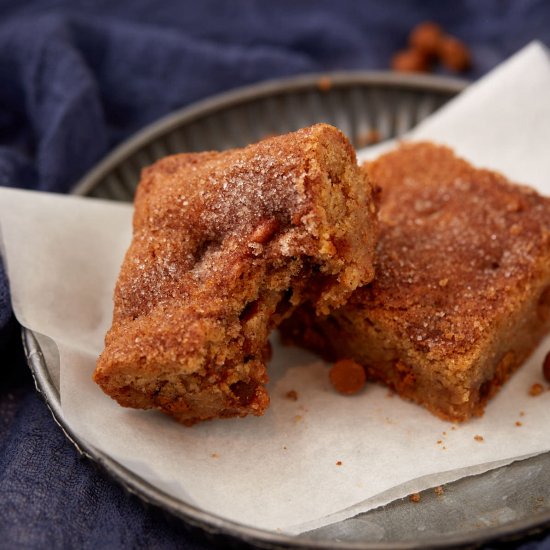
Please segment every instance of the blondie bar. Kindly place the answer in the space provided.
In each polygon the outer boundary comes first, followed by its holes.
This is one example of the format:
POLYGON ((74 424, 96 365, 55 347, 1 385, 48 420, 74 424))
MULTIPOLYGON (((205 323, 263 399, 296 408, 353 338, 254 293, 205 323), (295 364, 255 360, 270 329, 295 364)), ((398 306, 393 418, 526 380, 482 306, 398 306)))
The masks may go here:
POLYGON ((113 324, 105 338, 105 348, 98 360, 94 378, 101 388, 125 407, 158 409, 189 425, 204 419, 262 414, 270 401, 265 386, 267 379, 268 333, 299 304, 308 302, 314 311, 325 314, 346 302, 353 290, 373 278, 373 258, 378 229, 372 189, 362 176, 350 143, 340 131, 324 123, 286 135, 267 139, 243 149, 176 155, 162 159, 144 171, 136 193, 133 239, 122 266, 115 290, 113 324))
POLYGON ((363 365, 369 378, 383 382, 402 396, 423 405, 442 418, 459 422, 481 414, 487 401, 523 362, 550 328, 550 201, 529 188, 511 184, 501 174, 475 168, 446 148, 427 143, 409 143, 363 166, 364 173, 380 188, 380 237, 375 264, 376 276, 373 282, 357 290, 346 305, 321 320, 306 306, 297 311, 281 328, 286 339, 318 351, 330 360, 351 358, 363 365))

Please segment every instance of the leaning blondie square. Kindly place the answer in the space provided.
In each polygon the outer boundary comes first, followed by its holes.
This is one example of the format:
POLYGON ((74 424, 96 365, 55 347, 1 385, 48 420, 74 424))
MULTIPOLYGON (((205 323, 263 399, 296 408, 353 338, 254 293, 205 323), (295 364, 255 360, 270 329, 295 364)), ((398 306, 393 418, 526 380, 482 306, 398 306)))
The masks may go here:
POLYGON ((409 143, 362 167, 380 189, 380 237, 375 264, 376 276, 374 282, 357 290, 346 305, 323 319, 315 317, 307 307, 299 310, 281 328, 286 339, 321 352, 329 359, 352 358, 364 366, 370 378, 383 382, 402 396, 423 405, 444 419, 459 421, 481 414, 488 400, 527 357, 550 328, 550 201, 529 188, 511 184, 502 175, 473 167, 446 148, 427 143, 409 143))
POLYGON ((136 193, 133 239, 123 263, 115 290, 113 324, 105 338, 105 348, 98 360, 94 378, 105 392, 126 407, 159 409, 185 424, 213 418, 262 414, 268 404, 266 361, 269 353, 268 333, 300 303, 307 302, 321 314, 343 304, 355 288, 372 280, 377 221, 371 186, 365 184, 350 143, 340 131, 322 123, 293 133, 265 140, 242 149, 170 156, 145 169, 136 193))

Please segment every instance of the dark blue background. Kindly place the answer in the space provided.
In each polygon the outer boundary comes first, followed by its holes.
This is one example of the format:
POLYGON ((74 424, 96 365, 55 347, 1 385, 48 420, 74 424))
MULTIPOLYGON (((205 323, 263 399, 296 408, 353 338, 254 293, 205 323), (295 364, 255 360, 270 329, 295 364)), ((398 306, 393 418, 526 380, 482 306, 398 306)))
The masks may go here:
MULTIPOLYGON (((550 45, 550 3, 543 0, 429 1, 299 1, 212 0, 189 2, 173 0, 27 1, 0 1, 0 185, 65 192, 118 142, 167 112, 214 93, 261 80, 290 74, 338 69, 387 69, 392 53, 404 46, 409 29, 421 20, 433 19, 467 42, 473 51, 474 65, 467 77, 477 78, 535 37, 550 45)), ((0 263, 0 548, 27 548, 211 548, 209 543, 189 535, 181 523, 168 521, 158 510, 144 508, 137 500, 126 497, 123 491, 87 462, 79 458, 56 425, 35 392, 21 350, 19 330, 12 316, 5 276, 0 263)), ((545 542, 529 543, 526 548, 550 547, 550 537, 545 542)))

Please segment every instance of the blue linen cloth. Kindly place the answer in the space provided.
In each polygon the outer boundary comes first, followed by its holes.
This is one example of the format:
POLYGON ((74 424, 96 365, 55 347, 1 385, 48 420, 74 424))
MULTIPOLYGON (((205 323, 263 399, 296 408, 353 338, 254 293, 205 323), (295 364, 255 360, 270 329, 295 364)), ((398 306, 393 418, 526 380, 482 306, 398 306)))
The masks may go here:
MULTIPOLYGON (((550 5, 543 0, 442 2, 435 0, 307 1, 281 0, 270 3, 252 0, 184 2, 180 1, 111 0, 29 0, 25 2, 0 0, 0 185, 67 193, 79 178, 117 143, 164 114, 214 93, 261 80, 306 72, 346 69, 386 69, 393 53, 404 46, 411 26, 426 19, 438 21, 449 32, 465 40, 473 52, 474 65, 467 78, 479 77, 534 38, 550 44, 550 5)), ((23 356, 18 328, 12 313, 4 267, 0 264, 0 548, 212 548, 212 542, 189 533, 184 523, 167 519, 158 509, 144 507, 79 455, 58 428, 36 393, 23 356)), ((550 547, 549 538, 524 546, 538 550, 550 547)))

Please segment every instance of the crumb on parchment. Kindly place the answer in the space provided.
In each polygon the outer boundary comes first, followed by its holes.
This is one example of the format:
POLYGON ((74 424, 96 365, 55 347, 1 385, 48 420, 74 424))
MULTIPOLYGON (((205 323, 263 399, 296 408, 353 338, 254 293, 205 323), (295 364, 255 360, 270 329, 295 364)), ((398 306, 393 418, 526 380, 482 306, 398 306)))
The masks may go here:
POLYGON ((289 390, 285 395, 286 398, 292 401, 297 401, 298 399, 298 393, 294 390, 289 390))
POLYGON ((543 386, 539 383, 535 383, 530 387, 529 391, 529 395, 535 397, 540 395, 544 390, 543 386))

